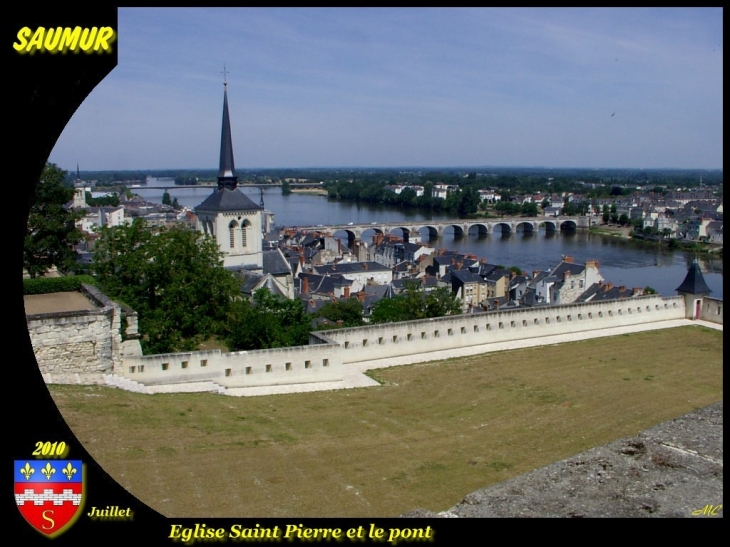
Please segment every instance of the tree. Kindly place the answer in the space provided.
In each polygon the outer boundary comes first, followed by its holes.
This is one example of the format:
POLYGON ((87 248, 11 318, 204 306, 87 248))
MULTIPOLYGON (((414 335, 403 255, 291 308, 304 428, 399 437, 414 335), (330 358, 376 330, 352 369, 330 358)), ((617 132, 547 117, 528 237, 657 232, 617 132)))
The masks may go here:
POLYGON ((166 190, 163 194, 162 200, 162 204, 165 205, 171 206, 172 204, 171 197, 168 191, 166 190))
POLYGON ((232 302, 240 297, 239 280, 223 267, 222 256, 215 241, 193 230, 181 226, 168 229, 148 230, 141 219, 136 219, 132 224, 114 227, 103 227, 96 245, 92 270, 103 291, 111 297, 120 300, 138 312, 143 350, 150 353, 163 353, 194 350, 204 340, 223 331, 231 315, 232 302))
POLYGON ((227 335, 227 339, 230 349, 235 350, 262 349, 305 345, 309 342, 310 321, 300 300, 290 300, 280 296, 272 294, 268 289, 262 288, 255 292, 251 301, 239 301, 234 304, 232 318, 227 335))
POLYGON ((52 163, 47 163, 36 186, 34 196, 35 201, 30 210, 24 243, 23 258, 24 268, 32 278, 41 276, 54 266, 63 271, 71 270, 75 264, 76 254, 72 247, 83 239, 82 233, 76 228, 75 223, 81 216, 64 206, 73 199, 74 190, 62 184, 67 173, 52 163))
POLYGON ((528 217, 533 217, 537 216, 538 212, 538 207, 536 203, 532 202, 524 202, 521 207, 521 214, 528 217))
POLYGON ((284 179, 282 182, 282 188, 281 186, 282 191, 282 195, 286 196, 291 194, 292 192, 290 183, 288 180, 284 179))
POLYGON ((478 190, 471 185, 462 192, 458 209, 458 214, 461 219, 477 212, 479 205, 481 201, 478 190))
POLYGON ((460 304, 448 288, 442 287, 434 290, 426 294, 418 282, 406 283, 405 291, 394 298, 384 298, 375 303, 370 318, 370 323, 379 323, 396 322, 429 318, 457 314, 462 310, 460 304))
POLYGON ((342 321, 342 327, 355 327, 363 325, 362 311, 363 311, 361 302, 355 297, 344 300, 340 300, 333 302, 329 302, 323 305, 316 315, 329 321, 335 323, 342 321))

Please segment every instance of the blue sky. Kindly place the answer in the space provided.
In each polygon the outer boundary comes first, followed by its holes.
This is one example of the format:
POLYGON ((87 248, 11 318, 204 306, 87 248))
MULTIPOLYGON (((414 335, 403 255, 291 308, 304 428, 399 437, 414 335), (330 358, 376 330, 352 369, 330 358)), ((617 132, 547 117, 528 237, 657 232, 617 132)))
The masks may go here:
POLYGON ((81 106, 60 137, 49 159, 66 170, 92 170, 218 168, 224 63, 226 67, 236 168, 310 167, 501 166, 547 167, 722 168, 723 154, 723 29, 721 8, 676 9, 492 9, 174 8, 119 8, 118 65, 81 106))

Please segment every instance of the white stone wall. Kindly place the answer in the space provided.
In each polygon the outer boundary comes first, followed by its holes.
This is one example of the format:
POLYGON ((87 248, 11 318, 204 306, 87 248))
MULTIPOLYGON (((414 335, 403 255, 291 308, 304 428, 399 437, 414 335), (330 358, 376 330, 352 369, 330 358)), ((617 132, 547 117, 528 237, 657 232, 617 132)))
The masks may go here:
POLYGON ((227 388, 335 381, 342 380, 342 365, 339 345, 334 343, 324 343, 319 345, 224 353, 219 351, 191 352, 132 357, 124 357, 124 377, 146 385, 210 381, 227 388))
MULTIPOLYGON (((658 294, 614 301, 519 309, 325 331, 311 333, 309 346, 223 353, 219 350, 143 356, 129 351, 123 356, 120 332, 122 309, 97 292, 90 293, 103 307, 95 311, 27 316, 28 326, 38 363, 46 381, 94 383, 105 374, 111 373, 145 385, 158 385, 206 382, 226 388, 336 381, 342 380, 344 366, 350 363, 427 354, 437 351, 538 337, 685 318, 685 299, 681 296, 664 298, 658 294)), ((722 324, 722 300, 704 298, 701 319, 722 324)), ((136 334, 136 316, 127 315, 127 338, 136 334)))
POLYGON ((666 298, 654 294, 630 299, 593 303, 574 304, 445 317, 426 320, 382 324, 356 328, 332 330, 327 332, 328 339, 340 343, 343 351, 341 360, 343 364, 380 359, 500 342, 643 323, 685 318, 685 305, 682 296, 666 298))
POLYGON ((709 297, 704 297, 702 302, 700 318, 702 320, 716 323, 723 324, 723 300, 709 297))

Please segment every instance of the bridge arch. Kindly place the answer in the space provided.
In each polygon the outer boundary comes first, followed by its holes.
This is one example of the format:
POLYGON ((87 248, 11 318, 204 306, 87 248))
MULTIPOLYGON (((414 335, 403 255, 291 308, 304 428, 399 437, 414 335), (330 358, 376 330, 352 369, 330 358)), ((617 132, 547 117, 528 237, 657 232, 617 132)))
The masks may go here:
POLYGON ((521 231, 526 234, 532 234, 535 230, 535 223, 528 221, 524 221, 516 223, 515 227, 515 231, 521 231))
POLYGON ((493 226, 494 233, 495 232, 500 232, 503 234, 508 234, 512 232, 512 230, 511 225, 507 222, 496 222, 493 226))
POLYGON ((415 228, 419 233, 423 234, 423 230, 426 231, 429 239, 434 239, 438 238, 441 234, 436 226, 428 225, 422 225, 415 228))
POLYGON ((547 233, 548 232, 553 232, 557 231, 558 227, 556 221, 547 220, 543 222, 538 226, 544 226, 547 233))
POLYGON ((474 228, 477 234, 477 235, 482 237, 488 235, 488 228, 487 224, 483 223, 473 223, 468 226, 468 233, 472 233, 474 228))
POLYGON ((565 220, 560 223, 560 230, 563 231, 576 231, 577 227, 577 223, 573 220, 565 220))

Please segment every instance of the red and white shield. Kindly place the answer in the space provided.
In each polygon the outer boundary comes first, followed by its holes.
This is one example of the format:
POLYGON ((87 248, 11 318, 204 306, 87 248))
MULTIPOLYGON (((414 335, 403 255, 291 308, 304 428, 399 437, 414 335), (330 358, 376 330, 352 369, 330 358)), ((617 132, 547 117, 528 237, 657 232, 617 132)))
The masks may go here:
POLYGON ((81 513, 84 493, 84 467, 80 460, 14 460, 14 487, 16 503, 22 515, 38 531, 50 537, 57 535, 69 527, 81 513))

